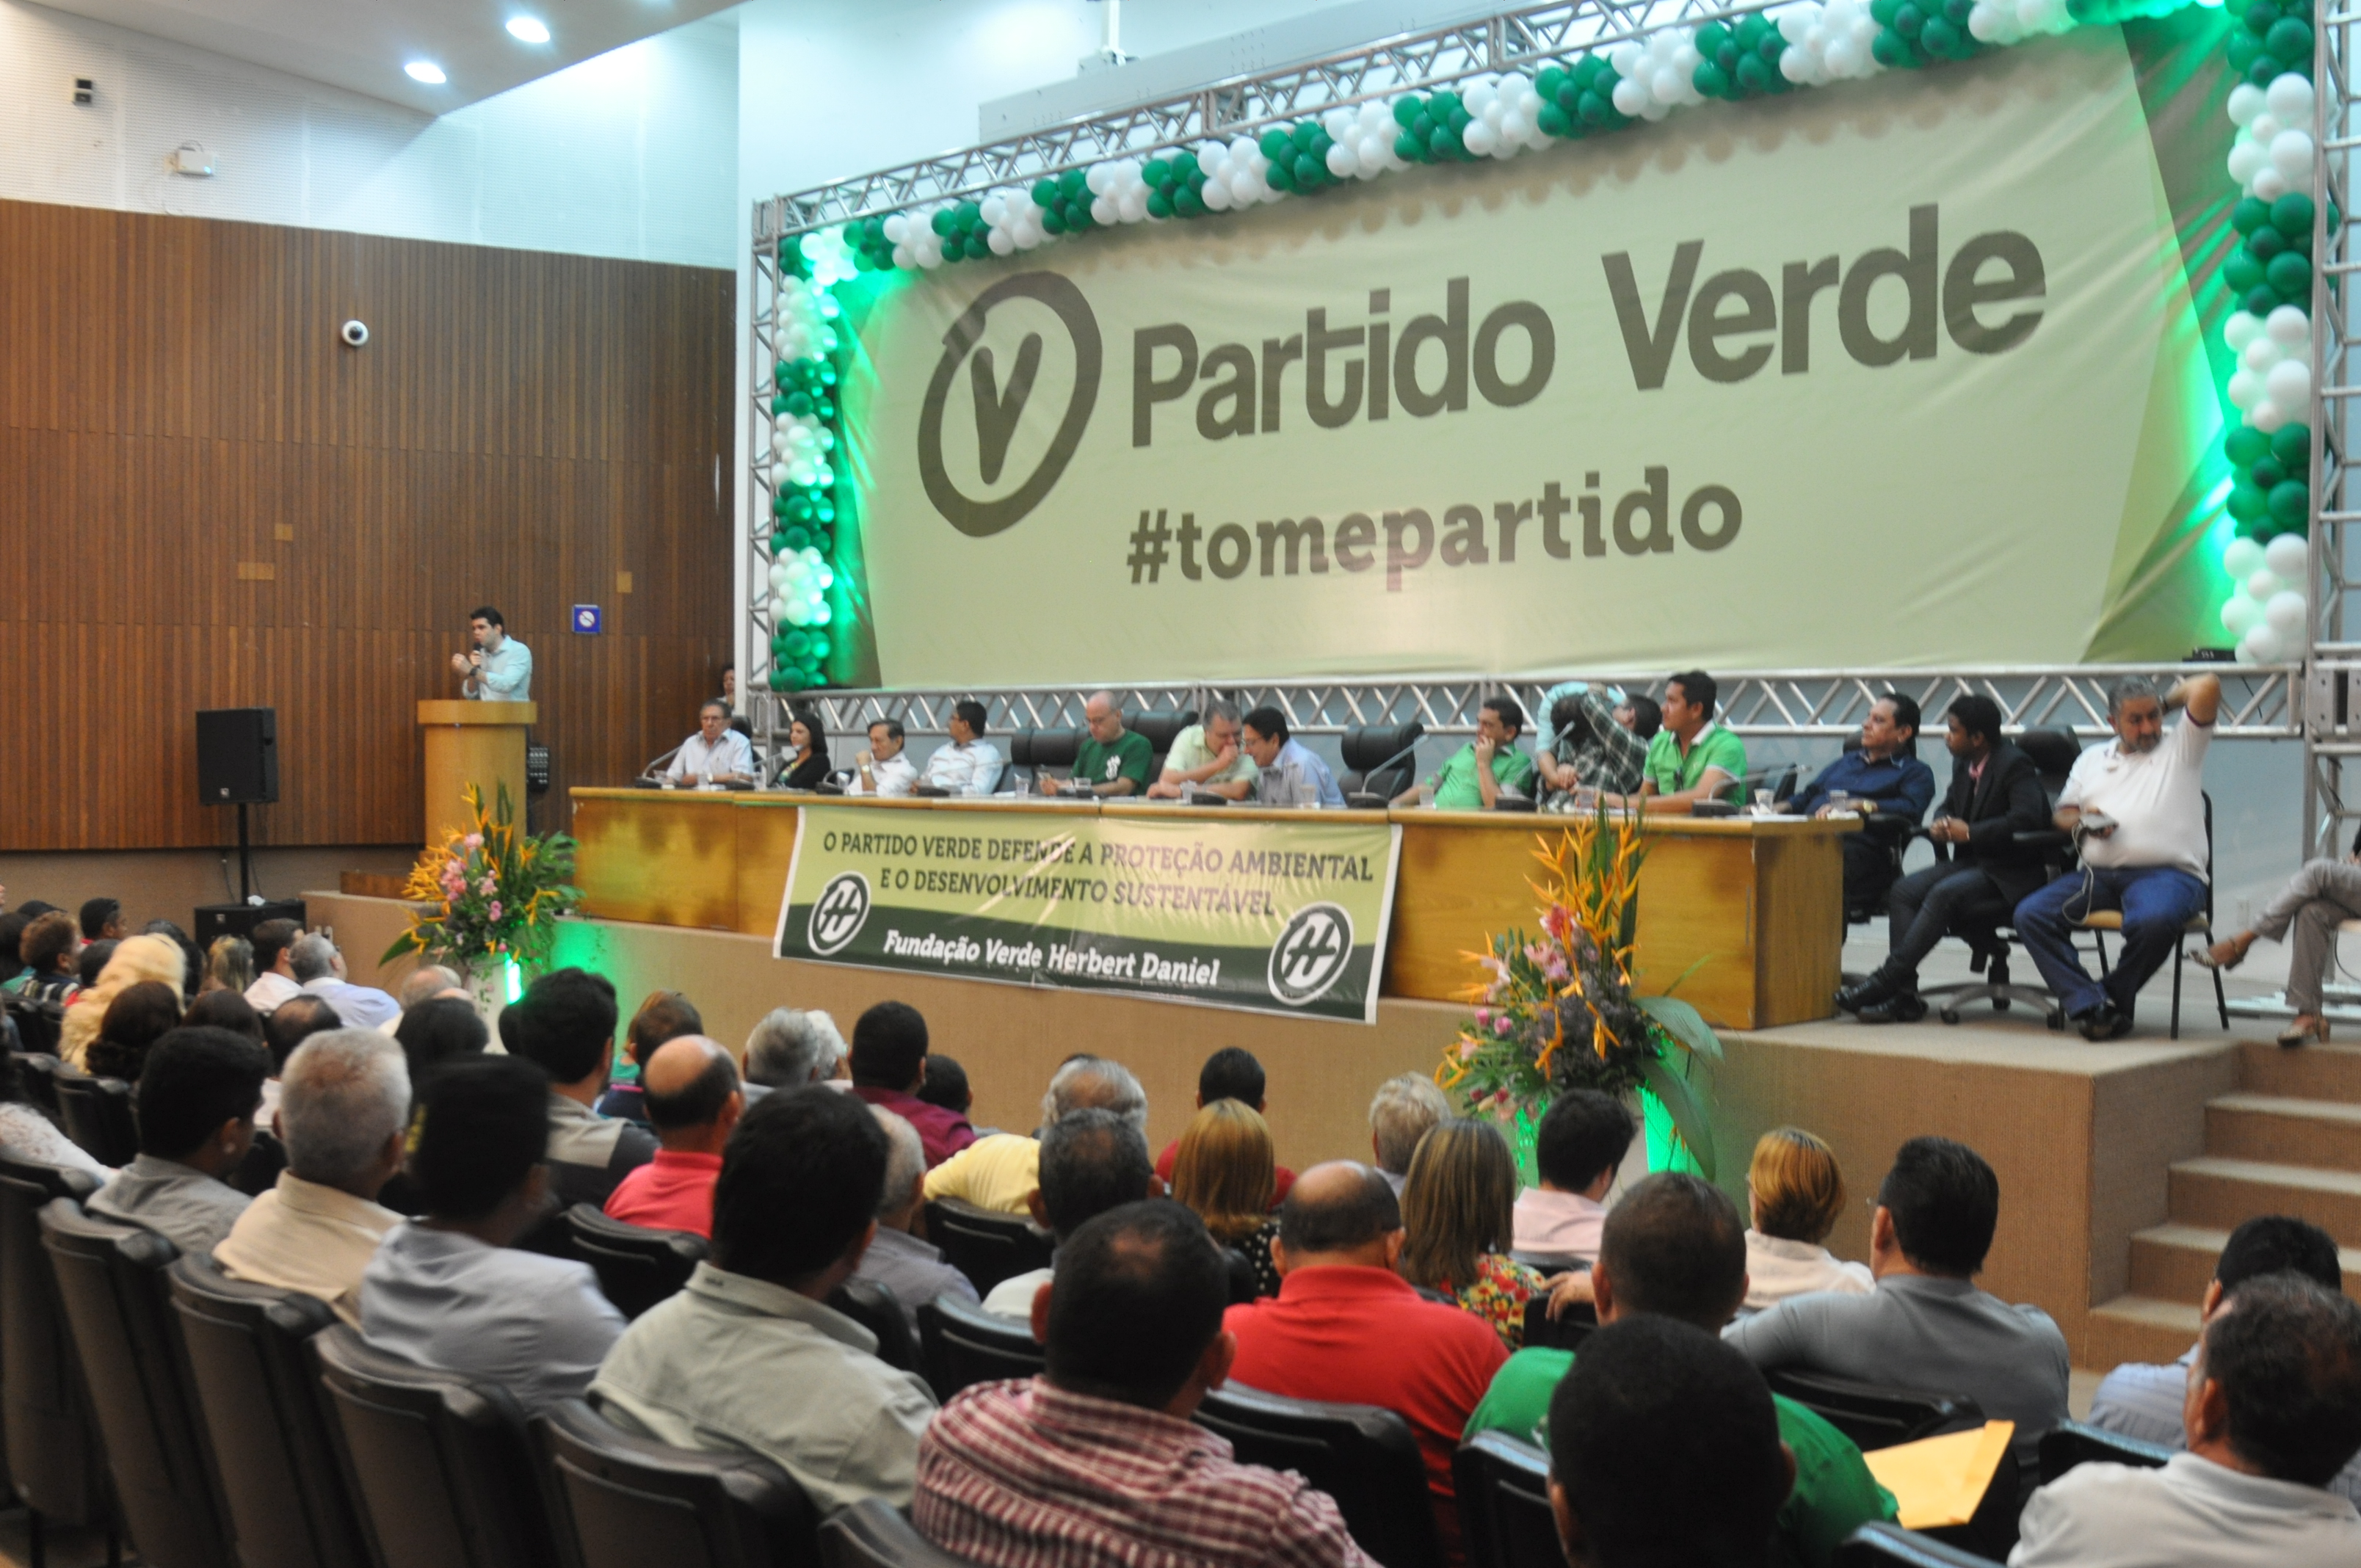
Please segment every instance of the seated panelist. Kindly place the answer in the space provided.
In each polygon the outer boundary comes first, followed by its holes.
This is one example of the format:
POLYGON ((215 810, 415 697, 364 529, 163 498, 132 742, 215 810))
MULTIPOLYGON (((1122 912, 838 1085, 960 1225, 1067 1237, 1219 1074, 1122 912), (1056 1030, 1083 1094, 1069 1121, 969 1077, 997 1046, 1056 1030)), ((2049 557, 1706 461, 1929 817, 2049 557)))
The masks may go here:
POLYGON ((1252 793, 1257 802, 1274 806, 1341 807, 1345 805, 1341 790, 1324 761, 1300 741, 1290 738, 1285 716, 1277 707, 1263 707, 1243 716, 1241 734, 1243 747, 1255 762, 1257 772, 1252 793))
POLYGON ((905 753, 906 729, 899 720, 881 719, 868 726, 869 749, 855 756, 855 776, 847 789, 847 795, 895 797, 910 795, 918 781, 917 772, 905 753))
POLYGON ((1535 761, 1553 809, 1569 803, 1576 790, 1587 787, 1620 795, 1636 792, 1642 784, 1648 744, 1617 717, 1621 710, 1611 699, 1607 689, 1580 682, 1566 682, 1544 693, 1551 731, 1537 750, 1535 761))
MULTIPOLYGON (((1434 808, 1445 810, 1491 810, 1502 796, 1532 797, 1538 776, 1532 759, 1514 745, 1527 724, 1524 710, 1514 698, 1504 695, 1484 701, 1480 707, 1476 739, 1449 758, 1430 782, 1434 808)), ((1420 786, 1414 785, 1394 799, 1394 806, 1417 805, 1420 786)))
MULTIPOLYGON (((1860 746, 1825 767, 1798 795, 1790 808, 1803 815, 1825 817, 1842 811, 1896 818, 1914 827, 1922 819, 1935 795, 1934 774, 1914 753, 1921 715, 1916 700, 1890 691, 1873 704, 1861 726, 1860 746)), ((1842 839, 1845 908, 1863 911, 1883 904, 1894 880, 1891 842, 1874 840, 1866 833, 1852 833, 1842 839)))
POLYGON ((717 698, 705 703, 698 712, 698 732, 682 742, 665 776, 675 784, 690 787, 705 784, 752 782, 755 773, 751 745, 745 737, 730 728, 729 707, 717 698))
POLYGON ((1147 792, 1153 749, 1145 736, 1127 729, 1113 692, 1103 690, 1091 696, 1084 707, 1088 734, 1079 748, 1070 781, 1059 781, 1045 773, 1038 780, 1045 794, 1093 795, 1104 798, 1141 795, 1147 792))
POLYGON ((1217 698, 1207 703, 1204 722, 1183 729, 1175 736, 1159 779, 1146 791, 1149 798, 1178 799, 1193 791, 1215 795, 1234 802, 1244 799, 1253 787, 1258 772, 1255 761, 1240 747, 1241 718, 1235 705, 1217 698))
POLYGON ((972 698, 956 703, 948 724, 950 742, 938 749, 928 760, 923 784, 955 795, 985 796, 994 793, 1005 762, 998 750, 983 739, 988 716, 983 704, 972 698))
POLYGON ((1639 795, 1609 801, 1614 806, 1639 800, 1649 814, 1686 815, 1698 801, 1737 800, 1746 772, 1746 752, 1741 737, 1713 721, 1719 685, 1706 672, 1694 670, 1676 674, 1668 680, 1661 711, 1663 727, 1650 742, 1639 795))

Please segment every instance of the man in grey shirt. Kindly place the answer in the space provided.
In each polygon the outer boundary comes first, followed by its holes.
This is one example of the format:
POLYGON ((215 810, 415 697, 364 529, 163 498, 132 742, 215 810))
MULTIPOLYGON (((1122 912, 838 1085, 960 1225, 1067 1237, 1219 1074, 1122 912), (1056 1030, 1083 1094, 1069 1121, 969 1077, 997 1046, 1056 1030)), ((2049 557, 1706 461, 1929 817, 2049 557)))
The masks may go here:
POLYGON ((89 1201, 92 1213, 161 1234, 188 1255, 206 1256, 229 1233, 250 1201, 222 1179, 237 1169, 252 1144, 263 1082, 271 1063, 261 1047, 229 1030, 201 1026, 174 1029, 160 1036, 146 1060, 137 1091, 141 1152, 89 1201))
POLYGON ((876 1234, 853 1277, 878 1286, 895 1299, 916 1333, 917 1306, 947 1293, 974 1303, 978 1293, 964 1273, 944 1261, 939 1249, 913 1233, 924 1206, 923 1179, 926 1174, 923 1144, 909 1121, 879 1105, 870 1110, 889 1138, 889 1154, 883 1193, 879 1201, 876 1234))
POLYGON ((619 1012, 613 985, 601 975, 569 966, 536 979, 520 1000, 502 1011, 498 1026, 505 1050, 541 1066, 549 1075, 547 1158, 553 1189, 560 1208, 585 1201, 601 1207, 626 1175, 653 1160, 659 1146, 652 1132, 633 1122, 598 1114, 594 1109, 609 1084, 619 1012))
POLYGON ((1906 1389, 1973 1398, 1987 1418, 2015 1421, 2013 1444, 2027 1492, 2037 1477, 2037 1438, 2069 1416, 2069 1351, 2061 1331, 2038 1307, 2005 1303, 1974 1286, 1996 1228, 2000 1189, 1991 1167, 1971 1148, 1947 1138, 1919 1137, 1904 1144, 1881 1188, 1872 1223, 1871 1267, 1876 1288, 1867 1296, 1825 1292, 1799 1296, 1732 1324, 1723 1335, 1763 1370, 1789 1367, 1906 1389))

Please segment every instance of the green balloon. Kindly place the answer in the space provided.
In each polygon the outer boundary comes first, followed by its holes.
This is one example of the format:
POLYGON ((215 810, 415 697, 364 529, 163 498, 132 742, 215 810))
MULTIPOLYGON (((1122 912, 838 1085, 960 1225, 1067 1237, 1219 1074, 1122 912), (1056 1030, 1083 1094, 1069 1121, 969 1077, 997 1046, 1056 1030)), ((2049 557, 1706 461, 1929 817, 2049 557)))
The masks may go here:
POLYGON ((2315 215, 2314 204, 2309 194, 2300 192, 2290 192, 2270 203, 2268 212, 2268 223, 2273 229, 2292 240, 2300 236, 2308 240, 2312 231, 2315 215))
POLYGON ((2230 223, 2235 231, 2243 236, 2249 235, 2270 222, 2273 207, 2256 197, 2248 196, 2241 199, 2234 207, 2230 216, 2230 223))
POLYGON ((1724 43, 1730 40, 1730 30, 1719 22, 1709 22, 1698 27, 1694 38, 1694 45, 1700 54, 1710 60, 1717 55, 1724 43))
POLYGON ((1290 156, 1292 150, 1291 141, 1287 131, 1278 127, 1270 127, 1262 134, 1258 144, 1261 153, 1275 163, 1290 156))
POLYGON ((1299 190, 1317 189, 1327 179, 1327 172, 1323 163, 1307 151, 1297 155, 1293 163, 1294 180, 1299 190))
POLYGON ((1408 130, 1417 116, 1425 110, 1425 101, 1422 96, 1412 93, 1397 99, 1392 105, 1391 115, 1398 126, 1408 130))
POLYGON ((1562 67, 1554 64, 1542 69, 1534 78, 1535 92, 1545 101, 1554 101, 1560 88, 1567 83, 1569 79, 1566 71, 1562 67))
POLYGON ((1544 102, 1536 117, 1538 127, 1546 135, 1563 138, 1574 134, 1575 123, 1555 102, 1544 102))
POLYGON ((1396 154, 1406 161, 1412 162, 1425 161, 1426 154, 1424 144, 1406 130, 1398 135, 1395 144, 1396 154))
POLYGON ((2229 433, 2224 444, 2224 453, 2233 464, 2242 468, 2247 467, 2276 450, 2271 437, 2253 426, 2240 425, 2229 433))
POLYGON ((1065 170, 1060 177, 1058 182, 1060 192, 1070 198, 1088 198, 1087 170, 1077 169, 1065 170))
POLYGON ((2268 54, 2286 65, 2293 66, 2308 60, 2312 53, 2313 39, 2312 29, 2306 23, 2292 16, 2284 16, 2272 24, 2264 38, 2264 45, 2268 54))
POLYGON ((1147 198, 1146 206, 1149 215, 1159 219, 1170 217, 1173 213, 1172 199, 1163 189, 1152 189, 1147 198))
POLYGON ((2225 503, 2225 509, 2230 516, 2242 522, 2251 522, 2266 515, 2268 499, 2267 492, 2248 483, 2241 482, 2233 487, 2225 503))
POLYGON ((2267 265, 2275 257, 2288 248, 2287 239, 2276 227, 2266 225, 2248 236, 2246 248, 2257 260, 2267 265))
POLYGON ((2221 275, 2225 285, 2235 293, 2246 294, 2265 281, 2266 274, 2263 263, 2242 247, 2234 253, 2223 263, 2221 275))
POLYGON ((2290 477, 2274 456, 2267 455, 2251 465, 2247 473, 2247 481, 2267 492, 2290 477))
POLYGON ((1748 93, 1759 93, 1766 90, 1771 74, 1770 70, 1757 54, 1748 53, 1740 59, 1735 74, 1736 86, 1748 93))
POLYGON ((1429 148, 1434 158, 1445 159, 1453 159, 1462 155, 1464 150, 1457 139, 1447 127, 1437 126, 1429 139, 1429 148))
POLYGON ((1708 59, 1699 63, 1693 73, 1692 83, 1697 92, 1710 98, 1724 98, 1730 95, 1732 84, 1730 75, 1714 60, 1708 59))
POLYGON ((1905 38, 1916 38, 1923 28, 1926 19, 1925 13, 1914 3, 1907 0, 1896 11, 1892 29, 1905 38))
POLYGON ((1202 216, 1207 209, 1196 190, 1184 186, 1177 191, 1173 198, 1174 210, 1181 218, 1202 216))
POLYGON ((1890 68, 1900 68, 1913 63, 1909 43, 1889 26, 1878 31, 1872 41, 1872 54, 1878 62, 1890 68))
POLYGON ((2267 282, 2257 285, 2246 293, 2241 302, 2243 308, 2250 313, 2259 316, 2267 316, 2281 303, 2286 302, 2276 290, 2267 282))
POLYGON ((2281 295, 2291 299, 2309 292, 2312 280, 2312 267, 2307 258, 2290 251, 2282 253, 2271 260, 2266 269, 2266 281, 2281 295))
POLYGON ((2310 496, 2307 487, 2299 481, 2287 480, 2273 488, 2268 493, 2268 510, 2271 519, 2278 523, 2290 526, 2303 522, 2308 517, 2310 507, 2310 496))
POLYGON ((2297 422, 2288 422, 2268 436, 2269 454, 2290 473, 2308 473, 2311 455, 2311 432, 2307 424, 2297 422))
POLYGON ((1316 122, 1307 120, 1300 123, 1293 127, 1291 137, 1297 151, 1308 153, 1312 151, 1321 135, 1321 130, 1316 122))
POLYGON ((2260 38, 2242 27, 2231 32, 2224 45, 2224 56, 2233 71, 2242 76, 2259 56, 2263 56, 2264 49, 2260 38))

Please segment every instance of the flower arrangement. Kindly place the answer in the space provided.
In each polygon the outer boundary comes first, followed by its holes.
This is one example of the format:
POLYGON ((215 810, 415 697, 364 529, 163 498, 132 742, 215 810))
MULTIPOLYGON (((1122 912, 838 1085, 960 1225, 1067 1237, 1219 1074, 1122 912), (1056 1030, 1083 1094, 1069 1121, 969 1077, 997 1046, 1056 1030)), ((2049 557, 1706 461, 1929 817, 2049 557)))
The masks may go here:
POLYGON ((1715 1172, 1710 1117, 1689 1081, 1695 1058, 1720 1059, 1720 1043, 1694 1007, 1669 995, 1635 995, 1633 976, 1638 873, 1645 854, 1643 829, 1636 816, 1611 815, 1603 807, 1590 817, 1576 817, 1554 844, 1543 837, 1534 854, 1545 872, 1532 885, 1542 903, 1537 939, 1516 928, 1494 936, 1488 954, 1469 954, 1485 973, 1463 993, 1477 1007, 1446 1051, 1435 1080, 1462 1094, 1472 1112, 1491 1113, 1504 1122, 1534 1121, 1558 1094, 1577 1088, 1619 1094, 1635 1090, 1660 1102, 1671 1121, 1674 1138, 1709 1180, 1715 1172))
POLYGON ((445 844, 423 850, 404 888, 404 897, 434 907, 412 912, 410 927, 385 951, 381 963, 412 953, 425 961, 447 964, 467 976, 510 959, 533 965, 545 961, 555 939, 556 918, 577 906, 582 895, 571 883, 577 845, 563 833, 536 838, 518 831, 506 785, 499 785, 495 804, 488 810, 479 787, 470 784, 464 796, 475 824, 472 831, 448 833, 445 844))

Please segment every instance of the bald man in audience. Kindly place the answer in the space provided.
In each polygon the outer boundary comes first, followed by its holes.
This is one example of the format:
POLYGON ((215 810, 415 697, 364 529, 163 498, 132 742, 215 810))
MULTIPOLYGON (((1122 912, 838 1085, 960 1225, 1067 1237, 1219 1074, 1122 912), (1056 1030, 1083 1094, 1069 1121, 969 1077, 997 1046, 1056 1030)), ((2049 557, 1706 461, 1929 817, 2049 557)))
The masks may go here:
POLYGON ((643 1074, 647 1115, 661 1146, 651 1162, 627 1174, 609 1197, 604 1210, 610 1218, 654 1229, 684 1231, 710 1238, 714 1185, 721 1169, 723 1149, 745 1106, 734 1059, 721 1044, 701 1035, 686 1035, 664 1043, 649 1057, 643 1074))
POLYGON ((394 993, 401 1012, 376 1025, 379 1031, 390 1036, 396 1032, 403 1016, 426 1002, 446 997, 467 999, 467 994, 455 971, 441 965, 423 965, 406 977, 394 993))

